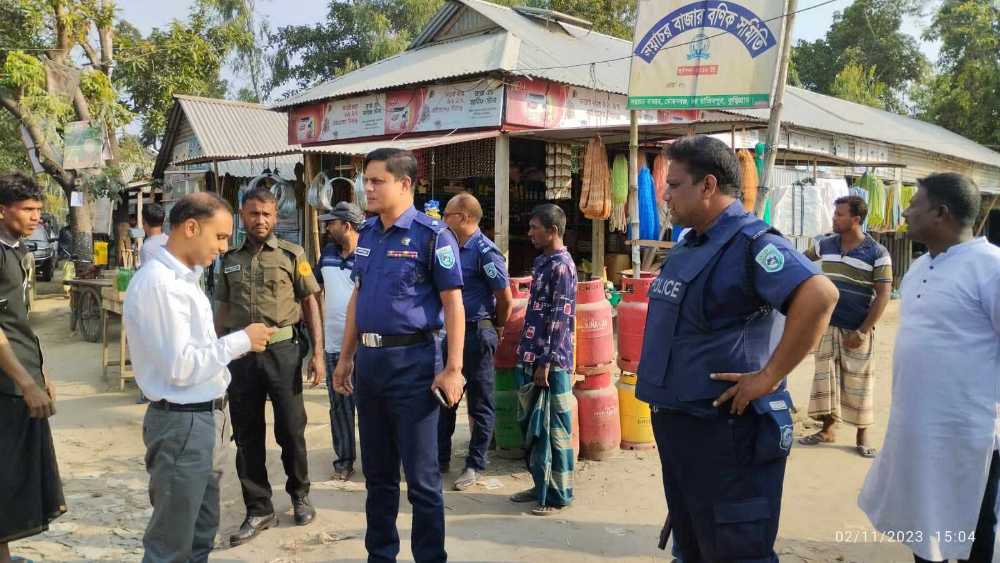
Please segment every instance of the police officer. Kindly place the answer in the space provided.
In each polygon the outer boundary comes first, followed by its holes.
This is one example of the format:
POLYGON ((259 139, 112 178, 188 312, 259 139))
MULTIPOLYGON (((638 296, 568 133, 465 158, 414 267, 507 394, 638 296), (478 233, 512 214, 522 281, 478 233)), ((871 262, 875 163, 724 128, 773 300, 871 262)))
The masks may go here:
POLYGON ((250 323, 261 322, 277 329, 264 352, 249 354, 229 364, 232 378, 229 390, 230 409, 237 449, 237 468, 247 512, 241 528, 230 538, 232 546, 243 544, 277 523, 266 468, 266 444, 265 401, 269 397, 273 406, 275 437, 282 450, 281 458, 287 478, 286 490, 291 497, 295 523, 303 526, 313 520, 315 512, 308 499, 309 483, 305 437, 306 415, 302 394, 301 364, 306 346, 296 327, 303 315, 313 344, 309 370, 314 387, 325 378, 321 318, 316 294, 321 291, 302 247, 277 238, 273 232, 277 216, 277 203, 274 195, 264 187, 246 192, 240 213, 247 236, 242 246, 224 255, 215 296, 218 306, 216 321, 218 334, 228 334, 250 323))
POLYGON ((335 391, 347 395, 354 391, 351 379, 356 354, 357 404, 362 460, 368 494, 366 502, 367 528, 365 542, 370 561, 395 561, 399 551, 399 537, 396 525, 399 503, 399 464, 404 468, 413 513, 411 539, 413 557, 418 562, 446 561, 443 495, 437 455, 438 399, 452 407, 460 400, 463 385, 462 366, 465 323, 461 291, 462 277, 457 241, 444 224, 416 211, 413 201, 417 162, 412 152, 396 149, 378 149, 368 154, 365 164, 365 187, 368 211, 376 213, 362 228, 355 254, 355 289, 349 304, 341 353, 334 375, 335 391), (446 365, 442 371, 438 333, 443 326, 449 335, 446 365))
POLYGON ((740 166, 734 153, 723 142, 703 135, 678 140, 667 149, 671 160, 665 197, 673 222, 692 228, 672 250, 649 292, 650 301, 638 377, 637 397, 653 406, 652 424, 660 455, 672 537, 684 562, 779 561, 772 548, 777 534, 785 462, 792 442, 791 400, 783 378, 812 350, 822 335, 837 300, 837 291, 818 269, 769 226, 743 210, 740 199, 740 166), (776 310, 787 315, 786 330, 772 355, 768 344, 776 310))
MULTIPOLYGON (((495 422, 494 379, 494 367, 493 358, 512 307, 512 295, 509 285, 505 259, 493 242, 480 231, 479 226, 482 216, 482 207, 473 195, 463 192, 452 197, 446 206, 443 218, 458 239, 464 286, 462 292, 466 318, 463 372, 467 382, 468 410, 472 424, 469 450, 464 469, 453 485, 456 490, 464 490, 475 484, 486 466, 486 457, 495 422)), ((457 407, 448 409, 442 408, 439 424, 438 453, 442 474, 450 469, 451 441, 455 428, 457 407)))

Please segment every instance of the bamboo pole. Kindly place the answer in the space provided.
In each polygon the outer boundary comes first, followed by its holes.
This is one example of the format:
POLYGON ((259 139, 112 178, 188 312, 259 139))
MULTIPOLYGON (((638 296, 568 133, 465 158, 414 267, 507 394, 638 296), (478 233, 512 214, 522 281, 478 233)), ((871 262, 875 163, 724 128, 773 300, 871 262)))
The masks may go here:
POLYGON ((786 15, 777 77, 767 133, 767 149, 759 191, 755 206, 755 214, 759 216, 762 214, 764 202, 770 187, 776 158, 781 127, 781 117, 783 109, 783 99, 785 94, 795 15, 797 8, 797 0, 787 0, 786 15))

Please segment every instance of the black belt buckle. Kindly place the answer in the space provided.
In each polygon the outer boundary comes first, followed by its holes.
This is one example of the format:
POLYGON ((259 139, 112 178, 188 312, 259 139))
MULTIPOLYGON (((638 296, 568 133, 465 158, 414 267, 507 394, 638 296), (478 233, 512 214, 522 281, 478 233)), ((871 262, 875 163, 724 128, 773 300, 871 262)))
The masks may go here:
POLYGON ((214 400, 198 403, 182 404, 172 403, 163 399, 150 403, 151 407, 161 410, 179 412, 208 412, 216 410, 224 410, 228 403, 228 398, 225 396, 214 400))

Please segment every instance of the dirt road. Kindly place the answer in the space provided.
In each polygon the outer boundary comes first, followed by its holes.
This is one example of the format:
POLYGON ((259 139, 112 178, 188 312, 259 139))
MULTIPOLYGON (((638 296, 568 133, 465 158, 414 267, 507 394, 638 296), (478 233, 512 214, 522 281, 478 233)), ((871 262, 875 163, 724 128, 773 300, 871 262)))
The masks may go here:
MULTIPOLYGON (((69 512, 53 524, 51 532, 12 545, 15 554, 43 561, 141 560, 141 535, 151 511, 146 493, 147 476, 144 470, 141 422, 145 407, 137 404, 134 386, 123 393, 101 379, 98 347, 68 333, 68 304, 60 296, 41 296, 32 320, 42 342, 48 368, 58 385, 58 414, 52 419, 69 512)), ((533 518, 505 498, 530 484, 530 476, 514 462, 492 460, 485 484, 470 492, 445 492, 448 550, 453 561, 670 561, 654 547, 665 512, 657 454, 652 452, 624 452, 609 461, 578 463, 574 508, 553 519, 533 518)), ((778 547, 781 560, 794 563, 810 561, 881 562, 913 560, 904 547, 872 541, 848 541, 845 532, 871 529, 855 502, 870 462, 853 452, 853 429, 843 429, 835 446, 794 447, 788 466, 778 547)), ((282 525, 243 547, 215 551, 213 562, 364 561, 364 487, 360 473, 347 485, 328 481, 332 456, 326 389, 319 388, 306 391, 312 499, 319 511, 315 523, 301 528, 293 526, 278 451, 272 435, 269 441, 269 470, 282 525)), ((874 444, 881 445, 888 416, 892 344, 898 320, 898 302, 893 302, 880 328, 876 370, 878 376, 874 444)), ((237 528, 243 517, 243 507, 232 464, 224 480, 222 539, 237 528)), ((790 387, 799 409, 805 411, 813 367, 810 357, 790 376, 790 387)), ((404 495, 399 523, 402 540, 400 559, 410 559, 409 536, 410 512, 404 495)), ((469 438, 465 417, 460 415, 455 450, 458 459, 469 438)), ((809 431, 797 425, 797 436, 809 431)), ((456 459, 451 466, 461 469, 461 460, 456 459)))

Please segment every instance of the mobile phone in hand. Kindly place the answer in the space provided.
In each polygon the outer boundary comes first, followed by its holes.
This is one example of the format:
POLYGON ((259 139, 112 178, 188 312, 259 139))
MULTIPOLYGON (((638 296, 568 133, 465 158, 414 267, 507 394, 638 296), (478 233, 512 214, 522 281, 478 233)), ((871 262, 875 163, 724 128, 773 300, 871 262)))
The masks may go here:
POLYGON ((443 407, 451 409, 452 405, 450 405, 440 389, 435 388, 431 390, 433 394, 437 400, 443 407))

